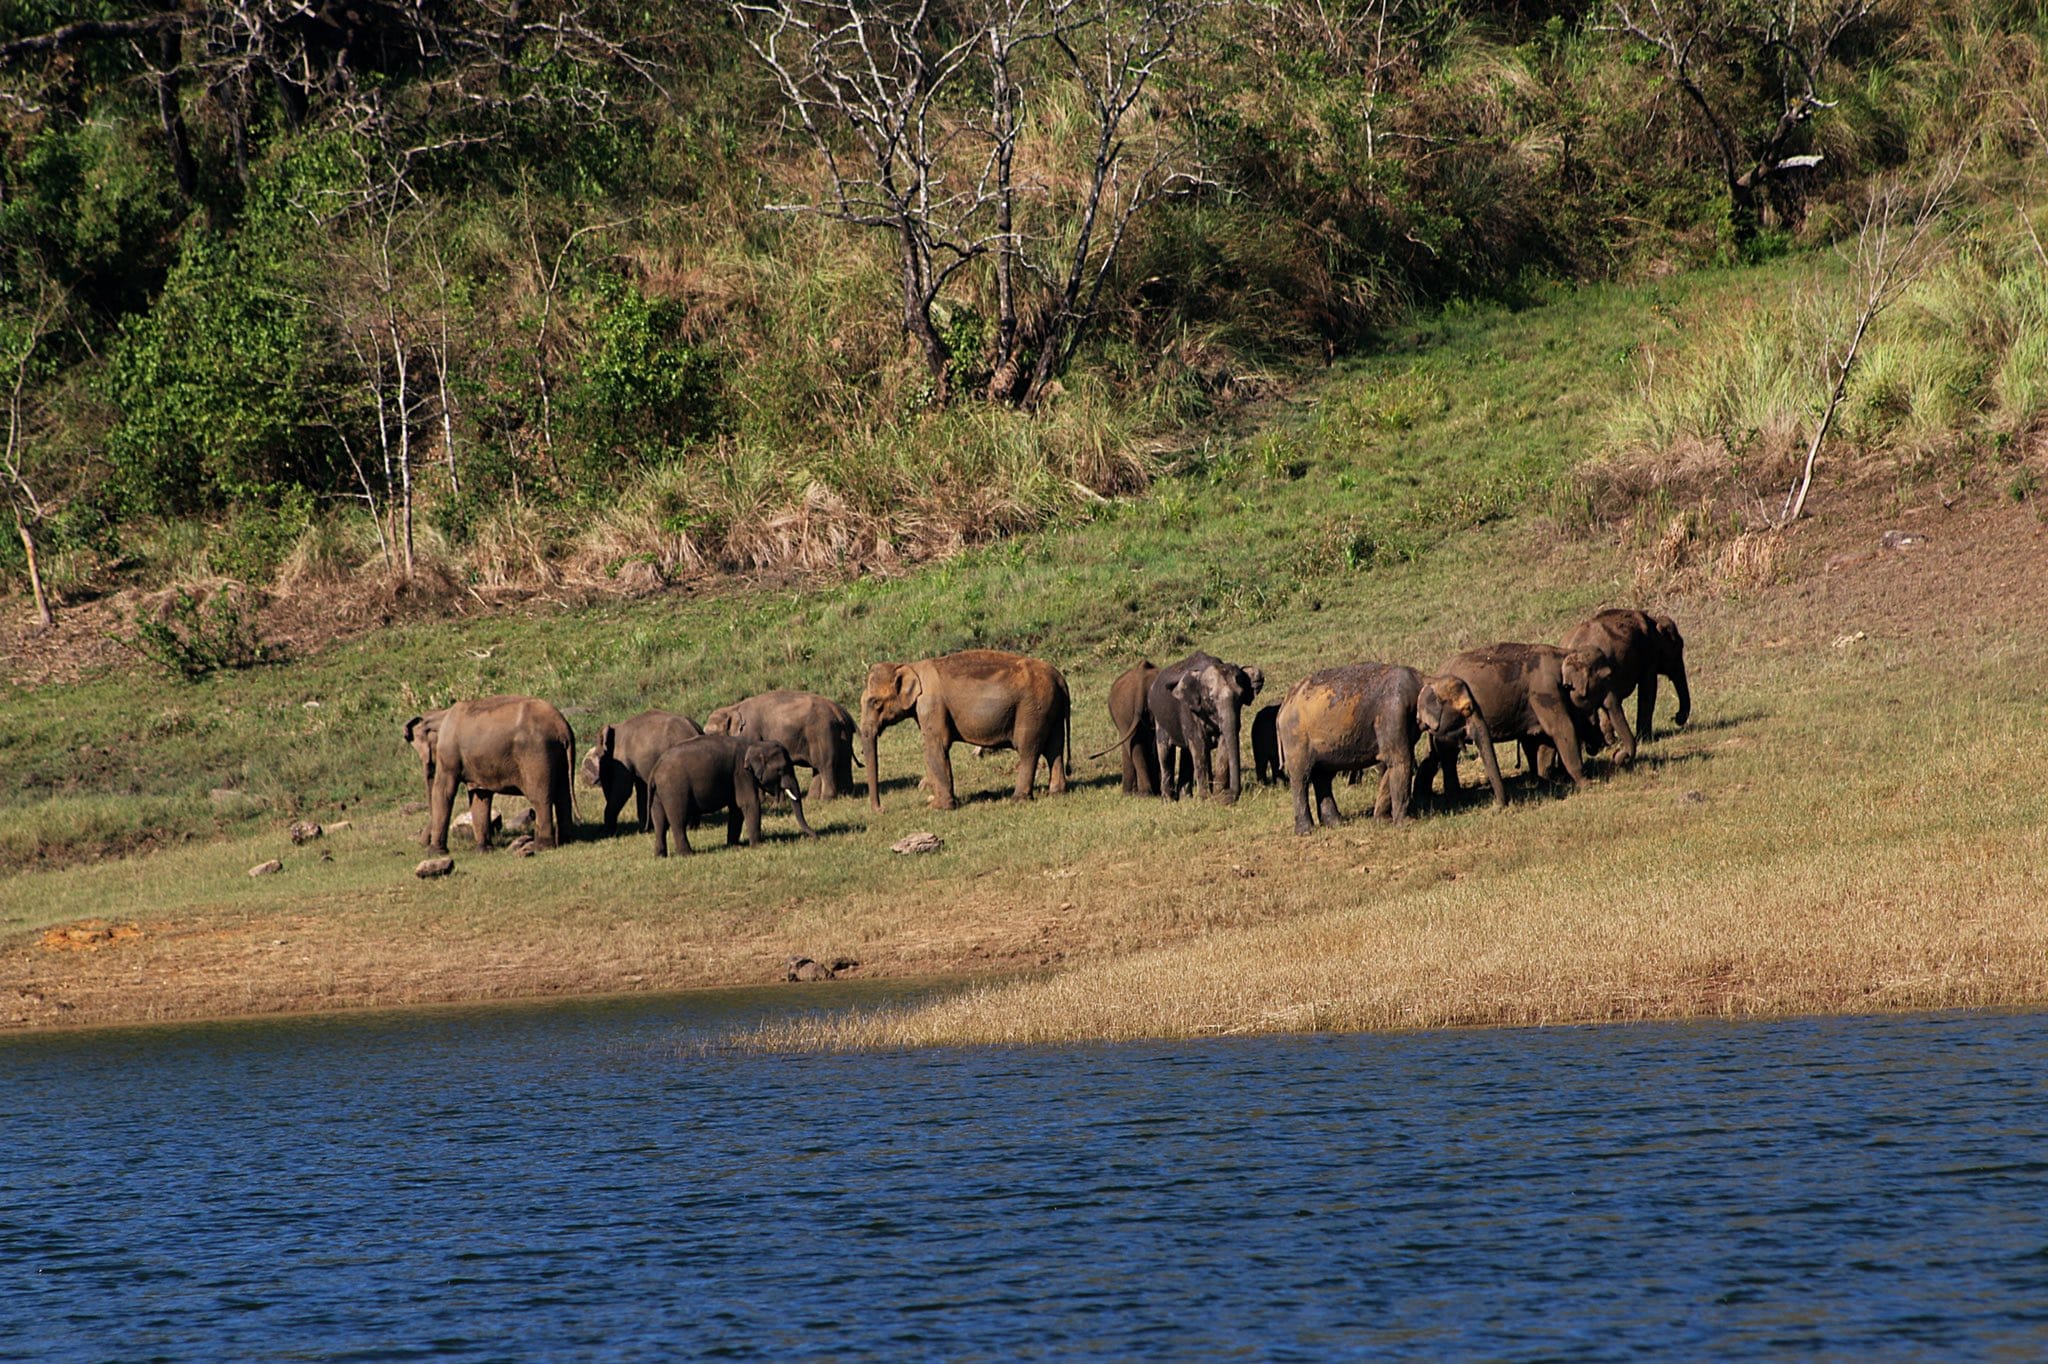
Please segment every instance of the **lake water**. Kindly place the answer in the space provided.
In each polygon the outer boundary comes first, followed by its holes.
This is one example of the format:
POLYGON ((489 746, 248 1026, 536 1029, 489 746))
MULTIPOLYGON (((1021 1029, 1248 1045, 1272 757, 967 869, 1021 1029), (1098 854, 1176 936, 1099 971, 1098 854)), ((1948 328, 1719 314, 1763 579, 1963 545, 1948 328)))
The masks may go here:
POLYGON ((697 1041, 790 1007, 878 997, 827 986, 630 1001, 0 1040, 0 1356, 38 1359, 803 1356, 880 1359, 1118 1356, 1320 1359, 1334 1356, 2036 1358, 2048 1353, 2048 1029, 2039 1015, 1985 1015, 1275 1039, 798 1058, 703 1053, 697 1041))

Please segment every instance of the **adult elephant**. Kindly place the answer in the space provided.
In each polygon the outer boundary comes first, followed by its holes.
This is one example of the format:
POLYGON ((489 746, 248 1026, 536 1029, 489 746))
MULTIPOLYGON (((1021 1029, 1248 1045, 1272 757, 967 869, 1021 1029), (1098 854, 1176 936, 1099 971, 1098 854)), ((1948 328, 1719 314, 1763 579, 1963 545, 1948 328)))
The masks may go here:
POLYGON ((817 837, 805 817, 793 760, 782 744, 709 733, 670 747, 657 762, 649 782, 650 819, 656 856, 666 858, 668 835, 672 828, 681 855, 691 855, 686 833, 690 824, 707 815, 727 810, 727 846, 759 844, 763 793, 786 795, 793 803, 798 826, 806 838, 817 837))
POLYGON ((647 783, 660 756, 672 747, 705 731, 687 716, 653 708, 616 725, 605 725, 580 766, 584 784, 602 789, 605 801, 604 826, 607 836, 616 832, 619 812, 630 795, 636 802, 636 828, 647 829, 649 814, 647 783))
POLYGON ((1119 738, 1117 743, 1090 755, 1091 759, 1103 757, 1113 748, 1121 747, 1123 794, 1158 795, 1161 775, 1154 747, 1153 723, 1146 699, 1151 682, 1159 670, 1150 660, 1143 660, 1114 679, 1109 692, 1108 709, 1119 738))
POLYGON ((1566 649, 1594 649, 1612 668, 1613 680, 1603 711, 1604 726, 1626 760, 1633 760, 1639 742, 1649 742, 1654 736, 1654 714, 1660 676, 1671 679, 1679 703, 1673 724, 1683 728, 1690 719, 1690 696, 1682 636, 1673 618, 1630 609, 1605 609, 1574 627, 1561 642, 1566 649), (1622 704, 1632 692, 1638 697, 1635 729, 1631 730, 1622 704))
POLYGON ((861 700, 859 733, 864 743, 871 805, 880 810, 877 746, 882 730, 914 715, 922 737, 932 808, 946 810, 956 805, 950 754, 951 744, 962 741, 985 750, 1014 749, 1019 754, 1014 798, 1030 800, 1040 759, 1048 764, 1050 792, 1065 792, 1072 704, 1067 682, 1059 670, 1043 660, 1005 651, 977 649, 906 663, 877 663, 871 666, 861 700))
MULTIPOLYGON (((1575 789, 1585 782, 1580 735, 1587 730, 1597 734, 1597 717, 1612 683, 1612 667, 1598 654, 1590 649, 1568 650, 1547 644, 1502 643, 1460 652, 1445 662, 1439 673, 1464 681, 1476 701, 1491 739, 1513 738, 1524 741, 1525 753, 1546 743, 1554 749, 1575 789)), ((1460 728, 1448 727, 1436 733, 1417 773, 1417 790, 1430 791, 1436 769, 1443 770, 1445 796, 1455 796, 1459 790, 1456 768, 1459 749, 1467 734, 1460 728)), ((1495 776, 1496 803, 1503 798, 1495 776)))
POLYGON ((1473 739, 1500 802, 1505 794, 1486 720, 1476 698, 1462 680, 1447 675, 1426 676, 1407 666, 1362 662, 1318 671, 1291 688, 1281 704, 1275 726, 1294 805, 1296 834, 1308 834, 1318 820, 1326 827, 1342 823, 1331 786, 1335 775, 1377 765, 1383 770, 1372 814, 1400 821, 1407 817, 1412 795, 1417 739, 1453 731, 1473 739))
POLYGON ((1180 783, 1170 778, 1176 759, 1192 766, 1193 780, 1205 797, 1213 793, 1212 749, 1220 745, 1225 759, 1225 802, 1235 802, 1241 793, 1241 715, 1264 685, 1261 669, 1226 662, 1199 650, 1187 658, 1156 673, 1147 690, 1147 706, 1151 714, 1160 771, 1164 778, 1161 795, 1176 800, 1180 783))
POLYGON ((853 795, 854 720, 844 707, 829 698, 813 692, 782 689, 760 694, 714 711, 705 719, 704 732, 772 741, 782 745, 797 765, 811 769, 815 775, 809 796, 815 801, 853 795))
POLYGON ((534 840, 541 847, 554 847, 569 839, 573 825, 571 770, 575 740, 571 727, 556 706, 534 697, 507 695, 465 701, 409 719, 403 731, 423 762, 430 813, 424 841, 431 852, 444 853, 457 787, 468 786, 473 827, 479 851, 489 847, 492 797, 519 794, 531 802, 535 812, 534 840))

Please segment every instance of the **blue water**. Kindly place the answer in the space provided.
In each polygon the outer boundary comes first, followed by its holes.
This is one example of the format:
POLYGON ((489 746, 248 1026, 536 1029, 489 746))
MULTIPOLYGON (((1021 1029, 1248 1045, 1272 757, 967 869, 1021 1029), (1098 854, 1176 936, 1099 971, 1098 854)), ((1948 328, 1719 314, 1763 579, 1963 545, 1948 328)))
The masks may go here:
POLYGON ((863 997, 820 987, 645 1001, 8 1039, 0 1044, 0 1357, 116 1359, 653 1358, 717 1355, 867 1359, 1070 1357, 1621 1357, 2040 1358, 2048 1350, 2048 1031, 2037 1015, 1943 1016, 784 1058, 705 1052, 698 1042, 787 1006, 863 997))

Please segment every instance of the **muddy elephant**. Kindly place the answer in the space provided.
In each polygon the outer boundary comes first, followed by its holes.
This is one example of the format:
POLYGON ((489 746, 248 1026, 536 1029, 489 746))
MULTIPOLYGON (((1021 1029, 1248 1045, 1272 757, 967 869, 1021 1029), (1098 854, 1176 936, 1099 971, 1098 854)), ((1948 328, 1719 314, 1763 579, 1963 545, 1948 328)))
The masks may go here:
POLYGON ((1264 785, 1272 785, 1287 778, 1281 759, 1277 733, 1277 721, 1280 709, 1279 704, 1269 704, 1258 711, 1252 720, 1251 735, 1256 778, 1264 785))
POLYGON ((817 836, 806 820, 791 754, 777 742, 708 734, 672 746, 657 760, 649 782, 650 821, 656 858, 668 856, 668 835, 672 829, 681 855, 692 854, 686 831, 691 823, 722 810, 728 811, 726 845, 760 842, 762 795, 785 795, 793 802, 798 827, 808 839, 817 836))
POLYGON ((1014 798, 1030 800, 1040 759, 1048 763, 1050 792, 1065 792, 1070 755, 1071 701, 1066 680, 1057 668, 1039 659, 1004 651, 977 649, 906 663, 872 664, 862 696, 858 731, 864 744, 871 805, 881 809, 876 747, 882 730, 914 715, 922 738, 932 808, 946 810, 956 805, 950 754, 951 744, 961 741, 987 750, 1014 749, 1018 754, 1014 798))
POLYGON ((853 777, 855 724, 845 707, 819 693, 776 689, 712 711, 703 728, 708 733, 768 740, 782 744, 796 764, 815 773, 809 796, 814 801, 854 795, 853 777))
POLYGON ((1561 641, 1564 649, 1592 649, 1606 659, 1613 671, 1613 681, 1603 710, 1602 725, 1624 760, 1633 760, 1638 743, 1652 740, 1659 676, 1672 680, 1678 703, 1674 725, 1683 728, 1690 719, 1690 697, 1682 635, 1672 618, 1629 609, 1606 609, 1574 627, 1561 641), (1622 705, 1632 692, 1637 696, 1637 719, 1632 731, 1622 705))
POLYGON ((1476 697, 1460 678, 1444 675, 1426 676, 1407 666, 1363 662, 1321 670, 1292 687, 1281 704, 1276 719, 1277 740, 1293 798, 1296 834, 1308 834, 1318 821, 1326 827, 1342 823, 1331 788, 1334 775, 1378 765, 1382 772, 1372 814, 1398 821, 1407 818, 1414 785, 1416 742, 1452 732, 1472 739, 1500 802, 1504 789, 1486 721, 1476 697))
POLYGON ((489 847, 492 797, 518 794, 531 802, 536 816, 534 839, 540 847, 554 847, 570 838, 573 826, 571 771, 575 739, 571 727, 555 705, 528 696, 497 696, 461 702, 408 719, 403 732, 423 761, 430 817, 423 841, 431 851, 445 854, 454 798, 460 785, 469 788, 472 822, 479 851, 489 847))
POLYGON ((647 783, 657 761, 668 748, 705 732, 695 722, 680 714, 653 709, 615 725, 604 725, 594 746, 586 753, 580 771, 585 785, 602 789, 605 798, 604 827, 607 836, 616 832, 619 812, 630 795, 635 800, 637 829, 647 829, 649 814, 647 783))
POLYGON ((1148 660, 1143 660, 1118 676, 1111 685, 1108 701, 1109 712, 1118 737, 1117 743, 1089 755, 1091 759, 1103 757, 1113 748, 1121 748, 1123 793, 1151 796, 1159 792, 1160 774, 1154 746, 1152 720, 1146 704, 1146 692, 1159 669, 1148 660))
MULTIPOLYGON (((1220 747, 1225 761, 1225 802, 1235 802, 1241 793, 1241 714, 1264 686, 1260 668, 1229 663, 1199 650, 1187 658, 1156 673, 1147 689, 1147 704, 1154 728, 1154 741, 1162 775, 1172 774, 1176 760, 1192 768, 1193 782, 1205 797, 1213 793, 1212 750, 1220 747)), ((1177 800, 1180 783, 1169 778, 1163 782, 1161 795, 1177 800)))
MULTIPOLYGON (((1553 750, 1576 790, 1585 783, 1582 739, 1597 738, 1598 717, 1612 683, 1612 667, 1594 650, 1569 650, 1546 644, 1502 643, 1460 652, 1445 662, 1439 673, 1458 678, 1470 688, 1493 741, 1512 738, 1524 742, 1525 756, 1546 745, 1553 750)), ((1443 770, 1445 797, 1455 796, 1460 789, 1456 772, 1458 752, 1467 734, 1449 725, 1434 736, 1417 774, 1417 790, 1430 791, 1436 770, 1443 770)))

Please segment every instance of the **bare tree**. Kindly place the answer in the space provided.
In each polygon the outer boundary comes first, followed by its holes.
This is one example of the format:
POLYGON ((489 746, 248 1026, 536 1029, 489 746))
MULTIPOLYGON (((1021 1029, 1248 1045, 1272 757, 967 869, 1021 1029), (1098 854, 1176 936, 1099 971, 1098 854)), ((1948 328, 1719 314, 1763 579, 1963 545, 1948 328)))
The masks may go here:
POLYGON ((47 280, 41 281, 33 303, 25 312, 0 320, 0 343, 6 347, 0 361, 6 365, 6 432, 4 449, 0 449, 0 474, 4 474, 8 501, 18 536, 22 544, 39 627, 48 628, 55 623, 52 608, 42 580, 36 535, 49 510, 30 480, 28 462, 36 413, 30 387, 40 350, 63 316, 65 300, 47 280))
POLYGON ((1941 232, 1961 166, 1960 158, 1944 162, 1924 184, 1913 187, 1892 176, 1870 183, 1850 264, 1857 313, 1823 345, 1822 374, 1829 384, 1828 395, 1808 444, 1800 474, 1794 481, 1770 527, 1779 531, 1800 519, 1810 492, 1817 458, 1846 393, 1864 340, 1874 323, 1937 259, 1941 232))
POLYGON ((996 400, 1027 402, 1067 363, 1093 315, 1134 216, 1174 184, 1177 146, 1145 96, 1198 15, 1218 0, 975 0, 947 6, 928 0, 733 0, 749 44, 773 75, 793 125, 820 155, 829 185, 818 200, 768 203, 768 211, 811 213, 893 234, 898 249, 902 324, 923 355, 939 399, 947 397, 951 352, 933 317, 937 305, 967 266, 991 259, 997 312, 988 395, 996 400), (1091 117, 1087 144, 1051 150, 1078 158, 1078 192, 1067 193, 1020 173, 1019 150, 1029 131, 1030 105, 1054 79, 1065 81, 1091 117))
POLYGON ((1798 136, 1815 114, 1835 106, 1820 97, 1821 73, 1843 37, 1872 13, 1877 0, 1824 0, 1819 5, 1796 0, 1612 0, 1603 27, 1653 47, 1664 70, 1692 106, 1713 145, 1729 199, 1731 227, 1738 242, 1752 239, 1761 225, 1766 192, 1779 178, 1820 165, 1820 154, 1791 154, 1798 136), (1757 132, 1750 102, 1761 99, 1772 103, 1757 132), (1759 91, 1744 84, 1750 75, 1763 87, 1759 91))

